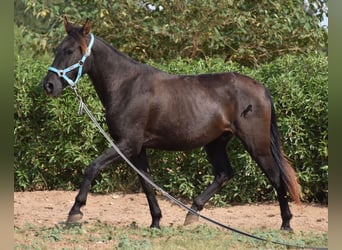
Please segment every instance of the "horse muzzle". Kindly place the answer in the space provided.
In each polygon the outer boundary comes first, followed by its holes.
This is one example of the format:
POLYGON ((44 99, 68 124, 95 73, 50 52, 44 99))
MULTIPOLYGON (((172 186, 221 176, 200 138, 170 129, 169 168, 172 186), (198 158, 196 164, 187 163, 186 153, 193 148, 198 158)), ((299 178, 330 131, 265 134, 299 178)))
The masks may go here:
POLYGON ((61 79, 54 79, 54 77, 51 77, 47 76, 43 81, 43 88, 45 92, 48 96, 55 97, 57 97, 61 95, 63 87, 63 85, 60 80, 61 79))

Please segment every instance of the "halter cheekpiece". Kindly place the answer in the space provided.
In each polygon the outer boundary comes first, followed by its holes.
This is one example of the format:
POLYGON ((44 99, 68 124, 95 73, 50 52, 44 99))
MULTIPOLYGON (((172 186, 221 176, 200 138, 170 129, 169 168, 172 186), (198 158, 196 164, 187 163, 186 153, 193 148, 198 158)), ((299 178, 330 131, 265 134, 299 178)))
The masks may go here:
POLYGON ((91 53, 91 49, 94 43, 94 36, 91 32, 90 34, 90 38, 91 37, 88 47, 85 54, 84 54, 79 62, 66 68, 62 70, 58 69, 54 67, 49 67, 48 70, 57 74, 59 78, 60 77, 62 78, 71 86, 75 86, 82 75, 82 71, 85 61, 90 54, 91 53), (78 72, 76 79, 74 81, 70 79, 67 75, 67 73, 75 69, 79 67, 78 72))

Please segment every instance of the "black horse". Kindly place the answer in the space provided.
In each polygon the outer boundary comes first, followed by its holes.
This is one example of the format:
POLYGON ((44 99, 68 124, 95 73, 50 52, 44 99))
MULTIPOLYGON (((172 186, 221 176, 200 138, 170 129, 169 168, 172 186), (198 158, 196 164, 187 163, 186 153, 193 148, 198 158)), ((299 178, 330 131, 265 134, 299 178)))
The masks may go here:
MULTIPOLYGON (((290 224, 291 214, 288 203, 287 191, 296 203, 300 204, 300 189, 295 172, 284 155, 276 122, 276 116, 270 95, 263 85, 248 77, 237 73, 226 73, 191 75, 172 75, 147 65, 139 63, 124 55, 104 41, 90 33, 90 21, 86 20, 84 26, 74 26, 64 17, 64 24, 67 36, 58 47, 54 61, 43 81, 43 86, 47 94, 54 97, 59 96, 65 87, 76 84, 81 74, 88 74, 105 109, 105 115, 110 134, 122 152, 144 173, 150 178, 146 148, 176 151, 181 150, 188 150, 203 146, 213 167, 214 181, 204 192, 194 199, 192 207, 196 212, 202 210, 204 205, 234 174, 226 150, 226 145, 234 135, 238 137, 252 157, 262 169, 276 190, 280 206, 282 221, 281 229, 292 230, 290 224)), ((113 148, 108 148, 86 168, 83 182, 68 217, 68 222, 75 222, 81 219, 83 215, 79 208, 86 204, 87 195, 93 180, 103 168, 122 159, 113 148)), ((162 215, 152 187, 139 177, 149 205, 152 218, 151 227, 159 228, 162 215)), ((185 220, 185 225, 199 219, 194 214, 188 213, 185 220)))

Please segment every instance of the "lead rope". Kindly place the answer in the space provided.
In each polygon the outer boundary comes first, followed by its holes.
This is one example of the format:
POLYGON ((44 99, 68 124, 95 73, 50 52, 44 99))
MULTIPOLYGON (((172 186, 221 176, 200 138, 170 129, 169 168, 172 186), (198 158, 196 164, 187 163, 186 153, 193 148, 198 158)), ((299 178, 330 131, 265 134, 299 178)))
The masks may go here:
POLYGON ((294 245, 286 243, 270 240, 253 235, 228 226, 200 214, 196 211, 186 205, 169 194, 156 184, 142 172, 137 168, 131 162, 121 151, 116 145, 111 138, 103 129, 97 121, 90 110, 89 110, 87 106, 83 101, 82 97, 79 94, 76 85, 70 87, 74 90, 74 91, 79 101, 78 115, 82 115, 84 110, 87 114, 94 124, 111 145, 114 149, 126 162, 129 166, 147 182, 153 187, 160 192, 166 197, 181 207, 187 210, 193 214, 198 216, 203 219, 216 225, 239 234, 258 240, 268 242, 275 244, 291 247, 305 249, 325 250, 329 248, 323 247, 318 247, 304 246, 294 245))

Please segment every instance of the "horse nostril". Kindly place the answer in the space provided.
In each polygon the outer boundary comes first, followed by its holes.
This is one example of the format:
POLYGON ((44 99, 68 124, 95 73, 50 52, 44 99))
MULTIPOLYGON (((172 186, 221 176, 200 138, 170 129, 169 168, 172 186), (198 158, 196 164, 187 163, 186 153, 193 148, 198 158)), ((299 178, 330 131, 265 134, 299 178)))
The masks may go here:
POLYGON ((44 88, 46 92, 46 93, 51 94, 53 92, 54 86, 51 82, 48 82, 44 84, 44 88))

